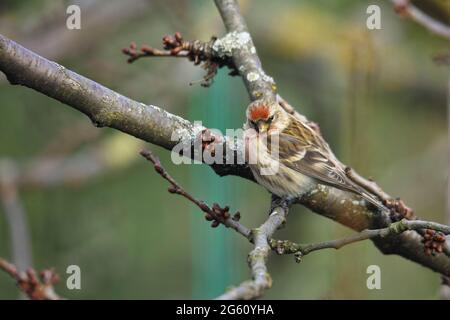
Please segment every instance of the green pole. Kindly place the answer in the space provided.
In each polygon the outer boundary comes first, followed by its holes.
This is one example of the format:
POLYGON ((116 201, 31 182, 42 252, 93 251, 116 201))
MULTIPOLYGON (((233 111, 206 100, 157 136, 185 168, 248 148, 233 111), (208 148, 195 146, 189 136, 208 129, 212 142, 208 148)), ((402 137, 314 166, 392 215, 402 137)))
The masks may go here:
MULTIPOLYGON (((192 298, 197 299, 213 298, 223 292, 226 287, 234 283, 237 279, 237 275, 234 269, 236 265, 235 253, 232 244, 234 235, 222 226, 214 229, 205 225, 207 221, 199 219, 199 208, 193 208, 191 228, 192 250, 192 298)), ((206 127, 218 129, 225 135, 226 128, 233 128, 238 112, 236 107, 237 99, 233 95, 230 86, 231 79, 229 79, 226 71, 221 70, 216 76, 213 84, 210 88, 198 90, 192 101, 190 109, 191 120, 201 120, 206 127)), ((192 165, 190 169, 192 190, 200 197, 209 203, 216 202, 223 206, 227 204, 233 204, 235 191, 230 179, 218 177, 211 169, 201 165, 192 165)))

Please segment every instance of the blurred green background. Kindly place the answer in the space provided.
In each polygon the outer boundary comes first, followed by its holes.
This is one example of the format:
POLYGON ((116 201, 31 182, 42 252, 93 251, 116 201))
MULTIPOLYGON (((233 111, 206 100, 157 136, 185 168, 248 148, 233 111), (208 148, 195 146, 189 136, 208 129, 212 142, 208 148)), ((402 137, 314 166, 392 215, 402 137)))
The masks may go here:
MULTIPOLYGON (((17 252, 39 269, 54 266, 63 279, 56 287, 58 293, 70 299, 124 299, 213 298, 230 285, 237 284, 250 276, 245 257, 252 246, 238 235, 223 228, 211 229, 194 206, 166 191, 166 184, 138 154, 141 142, 111 129, 95 129, 85 116, 53 100, 26 88, 10 86, 0 74, 0 155, 4 176, 11 175, 12 168, 28 177, 18 188, 18 203, 22 205, 28 227, 31 246, 28 259, 25 252, 17 252), (82 290, 68 290, 65 285, 67 265, 80 265, 82 274, 82 290)), ((396 16, 389 1, 375 1, 382 7, 382 30, 369 31, 366 27, 366 7, 374 1, 357 0, 287 1, 239 1, 266 71, 276 79, 280 94, 310 119, 319 123, 324 135, 341 160, 365 175, 373 177, 392 195, 402 197, 422 218, 444 223, 448 156, 446 108, 448 69, 433 62, 433 56, 448 51, 448 43, 409 21, 396 16)), ((133 99, 162 107, 189 120, 203 120, 204 125, 221 129, 242 127, 248 97, 240 78, 229 77, 225 69, 220 72, 210 89, 188 83, 202 78, 204 71, 181 59, 143 59, 129 66, 119 50, 131 41, 161 47, 161 36, 180 31, 186 39, 208 40, 211 35, 224 35, 224 29, 213 1, 145 0, 24 1, 1 0, 0 5, 0 32, 36 52, 133 99), (82 30, 70 31, 65 28, 66 9, 69 4, 80 4, 82 12, 82 30)), ((292 256, 271 256, 269 267, 275 284, 264 298, 286 299, 434 299, 438 297, 439 275, 397 256, 384 256, 368 241, 347 246, 338 251, 324 250, 310 255, 297 265, 292 256), (368 290, 366 268, 373 264, 380 265, 382 274, 382 290, 368 290)), ((242 213, 242 221, 251 228, 261 224, 266 218, 270 197, 261 187, 235 177, 220 178, 204 165, 173 165, 170 160, 170 152, 149 145, 159 156, 170 173, 196 196, 210 203, 216 201, 242 213)), ((291 211, 288 226, 277 236, 305 243, 341 237, 353 232, 300 206, 291 211)), ((0 207, 0 256, 13 260, 10 222, 0 207)), ((20 295, 10 278, 0 272, 0 299, 15 299, 20 295)), ((448 17, 438 10, 441 19, 448 17)))

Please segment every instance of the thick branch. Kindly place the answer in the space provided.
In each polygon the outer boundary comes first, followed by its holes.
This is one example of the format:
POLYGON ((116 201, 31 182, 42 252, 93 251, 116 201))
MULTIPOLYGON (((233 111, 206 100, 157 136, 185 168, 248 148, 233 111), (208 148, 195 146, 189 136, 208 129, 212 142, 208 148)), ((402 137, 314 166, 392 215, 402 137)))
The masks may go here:
POLYGON ((134 101, 73 72, 54 62, 49 61, 26 49, 14 42, 0 35, 0 69, 4 72, 11 83, 27 86, 74 108, 86 114, 96 126, 101 127, 105 126, 117 129, 134 136, 168 149, 172 148, 178 141, 171 139, 172 133, 177 132, 182 136, 194 135, 194 128, 188 121, 173 115, 155 106, 145 104, 134 101))
POLYGON ((264 96, 269 97, 275 95, 276 87, 274 80, 269 76, 263 70, 252 39, 244 19, 235 0, 214 0, 229 34, 224 39, 223 43, 215 43, 216 47, 219 48, 222 46, 229 48, 228 52, 232 56, 234 63, 243 79, 251 99, 255 100, 264 96))
MULTIPOLYGON (((54 62, 48 60, 30 51, 0 34, 0 69, 12 84, 23 85, 55 99, 87 115, 96 127, 109 127, 114 128, 143 140, 170 150, 182 140, 194 142, 197 136, 205 128, 197 126, 182 118, 172 114, 154 105, 146 105, 123 96, 54 62)), ((244 165, 229 165, 215 164, 211 167, 220 175, 236 174, 252 180, 251 171, 244 165)), ((234 143, 225 145, 224 150, 228 152, 238 152, 234 143)))

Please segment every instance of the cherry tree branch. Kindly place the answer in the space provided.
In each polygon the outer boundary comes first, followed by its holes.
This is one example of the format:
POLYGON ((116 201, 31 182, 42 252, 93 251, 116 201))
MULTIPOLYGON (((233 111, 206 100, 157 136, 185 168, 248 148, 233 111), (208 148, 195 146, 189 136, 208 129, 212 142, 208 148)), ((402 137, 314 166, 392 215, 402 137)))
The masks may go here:
POLYGON ((156 106, 144 104, 130 99, 121 95, 54 62, 48 60, 24 48, 18 44, 0 35, 0 69, 7 77, 11 84, 19 84, 31 88, 74 108, 87 115, 96 127, 111 127, 154 144, 170 149, 176 145, 179 140, 171 139, 174 132, 178 132, 182 136, 190 136, 195 134, 194 127, 190 122, 167 112, 156 106))
POLYGON ((240 216, 239 211, 232 216, 229 213, 229 207, 223 208, 216 203, 211 207, 204 202, 195 198, 182 187, 166 170, 162 165, 157 157, 152 154, 149 150, 142 150, 140 153, 143 157, 152 163, 156 172, 163 178, 168 181, 171 185, 168 190, 170 193, 180 195, 196 205, 205 213, 205 219, 212 222, 211 226, 215 228, 221 224, 228 228, 233 229, 254 244, 254 249, 249 253, 248 262, 252 272, 252 280, 245 281, 237 287, 232 288, 217 298, 222 300, 237 299, 244 299, 246 300, 261 297, 265 291, 271 287, 272 281, 266 263, 271 249, 269 241, 277 229, 281 227, 285 221, 288 213, 287 207, 279 206, 275 206, 267 220, 258 228, 251 230, 246 227, 239 222, 240 216))
MULTIPOLYGON (((357 196, 334 188, 319 185, 315 189, 297 201, 316 212, 358 231, 366 229, 377 229, 389 226, 392 218, 387 214, 378 212, 369 206, 357 196)), ((412 233, 403 233, 397 236, 373 240, 376 245, 384 254, 398 254, 426 266, 439 265, 439 273, 448 275, 450 271, 450 258, 442 254, 432 258, 423 249, 422 236, 412 233)), ((248 75, 252 73, 265 75, 258 58, 255 50, 250 49, 233 55, 233 59, 242 77, 252 99, 257 99, 262 95, 270 96, 277 87, 267 84, 266 77, 257 77, 253 82, 254 77, 248 75)), ((233 33, 247 32, 248 29, 240 12, 238 4, 235 0, 214 0, 217 6, 228 32, 233 33)), ((281 97, 277 96, 280 103, 289 105, 281 97)), ((360 182, 365 181, 366 185, 370 185, 370 181, 361 177, 360 182)), ((297 113, 295 114, 305 119, 305 117, 297 113)), ((404 204, 403 209, 409 208, 404 204)))
POLYGON ((59 300, 62 298, 56 294, 53 287, 59 280, 59 277, 52 268, 41 271, 38 276, 34 269, 28 268, 26 272, 20 272, 16 266, 3 259, 0 258, 0 270, 2 270, 12 277, 16 282, 18 288, 32 300, 59 300))
POLYGON ((243 80, 251 99, 255 100, 264 96, 266 97, 275 96, 276 92, 276 85, 274 79, 266 74, 263 69, 262 65, 245 21, 235 0, 215 0, 216 6, 221 16, 228 33, 222 44, 216 44, 217 48, 223 46, 228 56, 232 58, 243 80))
POLYGON ((213 83, 213 79, 219 69, 225 66, 231 70, 229 75, 239 75, 232 60, 215 46, 224 40, 213 37, 209 42, 205 42, 198 40, 190 41, 183 39, 181 33, 177 32, 172 36, 167 35, 163 37, 163 50, 157 49, 145 44, 138 50, 136 45, 133 41, 129 47, 122 49, 122 52, 129 57, 127 62, 132 63, 141 58, 148 57, 169 57, 186 58, 194 63, 194 65, 200 65, 207 71, 201 82, 201 86, 208 87, 213 83))
MULTIPOLYGON (((300 244, 292 242, 288 240, 280 240, 270 239, 270 247, 279 254, 295 254, 299 263, 302 257, 314 251, 330 248, 339 249, 349 244, 369 239, 380 238, 384 238, 397 235, 407 231, 425 229, 436 231, 446 234, 450 234, 450 227, 445 225, 427 221, 403 219, 394 223, 385 228, 369 230, 367 229, 353 235, 339 239, 310 244, 300 244)), ((433 232, 428 232, 425 239, 437 236, 441 242, 446 238, 441 234, 436 234, 433 232)), ((436 244, 436 252, 441 253, 443 249, 436 244)))
MULTIPOLYGON (((210 207, 204 202, 195 198, 182 187, 164 168, 157 157, 147 150, 143 150, 139 153, 152 163, 156 172, 170 183, 169 192, 180 195, 196 205, 205 213, 206 220, 211 221, 214 228, 222 224, 227 227, 233 229, 254 244, 254 249, 249 253, 248 262, 252 272, 252 279, 245 281, 238 286, 229 289, 216 299, 253 299, 261 297, 267 289, 271 289, 272 281, 267 268, 267 262, 271 249, 279 254, 294 254, 297 262, 300 262, 303 257, 311 252, 331 248, 338 249, 344 246, 356 242, 376 238, 385 238, 389 236, 397 235, 410 230, 429 230, 425 236, 426 241, 436 238, 434 244, 434 252, 442 253, 442 244, 445 240, 444 236, 433 231, 438 231, 446 234, 450 234, 450 227, 432 222, 406 219, 393 223, 388 227, 382 229, 366 230, 354 235, 345 238, 310 244, 300 244, 287 240, 277 240, 273 238, 274 232, 284 224, 288 213, 288 207, 273 205, 274 209, 266 222, 259 227, 251 230, 239 223, 240 215, 239 211, 231 217, 229 213, 229 207, 222 207, 215 203, 210 207)), ((373 183, 372 187, 377 186, 373 183)))
POLYGON ((252 230, 252 232, 254 247, 248 256, 248 263, 251 269, 252 279, 242 282, 239 286, 231 288, 217 298, 219 300, 231 300, 242 299, 246 300, 259 298, 264 294, 266 290, 271 288, 272 284, 272 279, 267 268, 267 262, 271 249, 269 242, 269 240, 273 235, 285 222, 289 211, 286 206, 277 206, 272 210, 268 219, 259 227, 252 230))
POLYGON ((394 4, 394 8, 397 13, 412 20, 413 21, 423 26, 432 33, 443 37, 450 40, 450 27, 428 15, 412 4, 411 4, 410 0, 390 0, 394 4))
MULTIPOLYGON (((126 97, 74 72, 69 70, 55 62, 50 61, 32 52, 0 34, 0 69, 6 76, 11 84, 26 86, 57 100, 87 115, 95 127, 108 127, 116 129, 140 139, 162 147, 170 151, 182 141, 193 144, 198 135, 204 128, 194 124, 157 106, 145 104, 126 97)), ((228 164, 224 163, 215 163, 211 166, 216 173, 221 176, 232 174, 252 180, 252 175, 247 165, 236 163, 228 164)), ((238 158, 241 151, 236 143, 225 139, 224 152, 224 159, 232 154, 231 158, 238 158)), ((194 157, 193 153, 187 156, 194 157)))
POLYGON ((252 239, 252 231, 239 222, 241 213, 237 212, 232 216, 230 215, 228 206, 222 208, 221 206, 216 203, 211 207, 204 202, 195 198, 190 194, 179 184, 169 174, 162 165, 157 157, 152 154, 149 150, 142 150, 140 153, 144 158, 153 163, 155 171, 162 177, 169 182, 171 186, 168 190, 171 193, 180 195, 196 205, 205 213, 205 219, 212 222, 211 226, 215 228, 222 223, 225 227, 233 229, 246 238, 250 240, 252 239))

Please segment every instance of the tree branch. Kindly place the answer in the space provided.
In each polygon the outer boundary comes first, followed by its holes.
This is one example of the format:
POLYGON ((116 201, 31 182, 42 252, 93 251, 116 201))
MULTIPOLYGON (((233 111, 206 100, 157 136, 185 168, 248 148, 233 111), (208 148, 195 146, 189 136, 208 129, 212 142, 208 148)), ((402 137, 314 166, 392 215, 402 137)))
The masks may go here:
POLYGON ((220 224, 232 229, 242 235, 254 244, 254 249, 249 253, 248 260, 249 265, 252 271, 252 280, 245 281, 237 287, 227 290, 227 292, 217 298, 222 300, 239 299, 253 299, 262 296, 266 289, 271 287, 272 281, 267 269, 266 263, 271 249, 269 240, 278 228, 284 224, 288 213, 287 207, 275 206, 266 222, 258 228, 251 230, 239 223, 240 215, 239 211, 231 218, 228 207, 223 208, 215 203, 210 207, 204 202, 193 197, 176 182, 164 168, 157 157, 147 150, 143 150, 139 153, 153 164, 156 172, 171 184, 168 190, 171 193, 181 195, 200 208, 205 214, 205 219, 212 222, 212 227, 216 227, 220 224))
POLYGON ((186 58, 194 63, 194 65, 201 65, 207 72, 200 84, 207 88, 212 84, 214 76, 217 74, 218 69, 226 66, 231 70, 229 75, 237 75, 238 73, 233 62, 227 54, 220 49, 224 49, 216 46, 225 40, 214 37, 208 42, 204 42, 199 40, 191 41, 184 40, 180 33, 176 32, 173 36, 164 35, 163 40, 164 50, 156 49, 146 45, 142 45, 139 51, 136 45, 133 41, 128 48, 122 49, 122 52, 128 56, 128 62, 132 63, 137 60, 144 57, 177 57, 186 58))
POLYGON ((236 66, 243 80, 251 99, 255 100, 264 96, 266 97, 275 96, 276 90, 276 85, 272 77, 268 76, 262 68, 261 62, 256 52, 256 49, 244 19, 235 0, 214 0, 228 33, 221 44, 216 42, 216 47, 224 47, 227 54, 231 55, 236 66))
POLYGON ((272 280, 266 265, 271 248, 269 242, 269 240, 278 229, 285 223, 288 213, 288 207, 276 206, 272 211, 268 219, 258 228, 252 230, 254 249, 249 253, 248 262, 252 272, 252 280, 245 281, 238 286, 227 290, 224 294, 220 295, 217 299, 222 300, 245 299, 245 300, 254 299, 262 296, 266 290, 271 288, 272 284, 272 280))
POLYGON ((182 196, 200 208, 205 214, 205 219, 212 222, 211 226, 215 228, 222 223, 225 227, 233 229, 240 234, 251 241, 252 237, 252 231, 239 222, 241 213, 237 212, 232 216, 230 216, 228 206, 222 208, 222 207, 215 202, 211 208, 204 202, 195 198, 185 190, 173 179, 160 163, 159 159, 152 154, 149 150, 142 150, 140 153, 144 158, 153 163, 156 172, 171 184, 168 191, 173 194, 177 194, 182 196))
MULTIPOLYGON (((380 213, 370 207, 356 195, 333 188, 321 185, 317 185, 316 189, 302 197, 298 202, 318 213, 359 231, 366 229, 375 229, 387 227, 392 221, 386 213, 380 213)), ((378 247, 384 254, 399 254, 409 259, 431 268, 439 273, 450 274, 450 258, 444 255, 440 255, 436 258, 430 258, 428 254, 424 252, 420 236, 412 233, 406 233, 396 236, 373 240, 378 247)), ((248 79, 249 72, 261 73, 265 75, 255 50, 244 50, 244 53, 233 53, 233 59, 235 64, 242 76, 252 99, 260 98, 260 94, 253 94, 257 92, 266 95, 273 94, 275 86, 268 86, 264 77, 257 77, 253 82, 248 79), (262 88, 261 91, 254 88, 262 88)), ((235 0, 214 0, 217 6, 228 32, 233 33, 249 32, 235 0)), ((282 98, 277 96, 278 100, 282 102, 282 98)))
POLYGON ((18 84, 29 87, 72 107, 87 115, 96 127, 111 127, 170 150, 178 141, 171 138, 174 132, 178 132, 182 136, 195 136, 195 129, 191 123, 165 111, 156 106, 143 104, 123 96, 95 82, 77 74, 26 49, 14 42, 0 35, 0 70, 4 72, 11 84, 18 84))
MULTIPOLYGON (((364 230, 359 233, 344 238, 327 241, 311 244, 300 244, 294 243, 288 240, 283 241, 279 240, 271 239, 270 244, 271 248, 279 254, 295 254, 297 262, 300 262, 302 257, 314 251, 330 248, 339 249, 349 244, 369 239, 380 238, 385 238, 391 236, 398 235, 407 231, 414 230, 427 229, 441 232, 445 234, 450 234, 450 227, 445 225, 427 221, 401 219, 403 220, 393 223, 388 227, 380 229, 369 230, 369 229, 364 230)), ((440 247, 436 246, 436 251, 440 253, 443 251, 442 246, 440 247)), ((438 234, 439 240, 446 240, 443 235, 438 234)), ((435 233, 429 233, 427 238, 435 236, 435 233)))
POLYGON ((283 241, 272 238, 277 229, 283 225, 287 217, 288 211, 287 207, 271 204, 274 208, 266 222, 258 228, 251 230, 239 223, 240 215, 239 211, 231 218, 228 207, 223 208, 215 203, 210 207, 204 202, 195 198, 177 183, 164 168, 157 157, 147 150, 142 150, 141 155, 148 160, 153 163, 156 172, 171 184, 168 190, 171 193, 180 195, 196 205, 205 213, 206 220, 213 221, 212 227, 216 227, 220 224, 233 229, 254 244, 254 249, 249 253, 248 262, 252 272, 252 280, 245 281, 236 287, 229 289, 216 299, 254 299, 262 296, 266 290, 271 288, 272 281, 266 265, 270 250, 274 250, 279 254, 294 254, 298 263, 303 257, 311 252, 329 248, 338 249, 346 245, 359 241, 376 238, 385 238, 389 236, 398 235, 409 230, 420 230, 425 229, 430 230, 426 235, 424 240, 428 241, 435 237, 439 237, 438 242, 434 242, 436 252, 442 253, 442 244, 445 240, 445 236, 431 231, 438 231, 450 235, 450 227, 445 225, 427 221, 411 220, 404 219, 391 225, 387 228, 371 230, 364 230, 357 234, 344 238, 312 244, 298 244, 288 240, 283 241))
MULTIPOLYGON (((0 69, 6 76, 11 84, 26 86, 55 99, 87 115, 96 127, 108 127, 116 129, 135 137, 170 150, 182 140, 192 144, 204 128, 199 126, 195 126, 190 122, 153 105, 146 105, 123 96, 54 62, 48 60, 30 51, 0 34, 0 69)), ((231 174, 238 175, 248 179, 253 179, 250 171, 246 165, 236 164, 227 165, 215 163, 211 166, 217 174, 221 176, 231 174)), ((234 142, 225 140, 224 152, 236 153, 240 152, 234 142)), ((240 157, 234 154, 234 158, 240 157)), ((225 153, 224 158, 228 157, 225 153)))
POLYGON ((12 264, 3 259, 0 258, 0 270, 4 271, 14 279, 19 289, 23 292, 32 300, 60 300, 61 298, 55 292, 53 287, 59 280, 59 276, 51 269, 44 270, 37 275, 34 269, 30 268, 25 272, 21 272, 12 264))
POLYGON ((395 11, 401 15, 406 17, 419 24, 423 26, 432 33, 443 37, 450 40, 450 27, 447 25, 437 20, 423 12, 417 7, 410 3, 410 0, 390 0, 394 5, 395 11))

